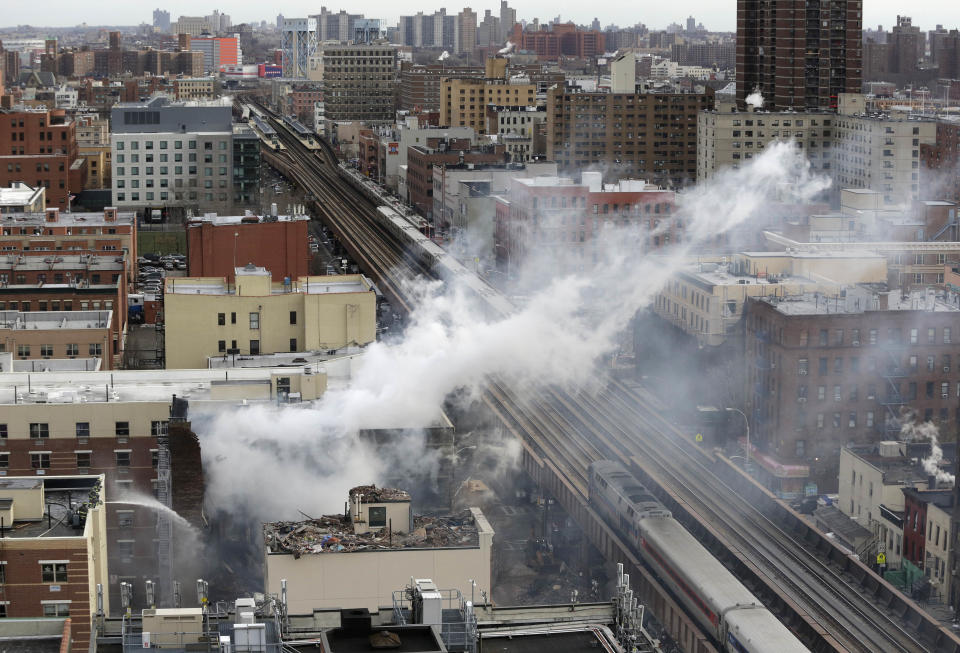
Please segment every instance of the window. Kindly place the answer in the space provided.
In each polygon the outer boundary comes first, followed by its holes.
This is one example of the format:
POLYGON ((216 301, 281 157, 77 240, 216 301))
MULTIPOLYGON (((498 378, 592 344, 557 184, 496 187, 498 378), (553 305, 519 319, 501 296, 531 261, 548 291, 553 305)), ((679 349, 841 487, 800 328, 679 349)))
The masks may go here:
POLYGON ((850 412, 848 418, 848 428, 856 428, 857 424, 857 412, 850 412))
POLYGON ((116 462, 117 467, 129 467, 131 462, 131 450, 115 450, 116 462))
POLYGON ((221 326, 225 325, 226 321, 225 320, 225 313, 218 313, 217 318, 217 322, 219 326, 221 326))
POLYGON ((795 449, 796 457, 801 458, 805 456, 805 440, 795 440, 795 449))
POLYGON ((839 402, 842 400, 842 396, 841 387, 840 385, 835 385, 834 388, 834 400, 835 402, 839 402))
POLYGON ((869 427, 873 427, 874 425, 874 415, 873 411, 868 411, 866 414, 866 426, 869 427))
MULTIPOLYGON (((6 440, 8 437, 8 425, 5 423, 0 424, 0 439, 6 440)), ((960 389, 960 385, 958 385, 958 389, 960 389)))
POLYGON ((877 344, 878 333, 878 329, 869 329, 869 344, 873 345, 877 344))
POLYGON ((826 346, 828 343, 828 329, 819 329, 819 346, 826 346))
POLYGON ((30 452, 31 462, 31 467, 34 469, 47 469, 50 465, 50 452, 30 452))
POLYGON ((817 428, 819 429, 823 429, 824 427, 824 414, 820 412, 817 416, 817 428))
POLYGON ((260 352, 260 340, 249 340, 249 353, 252 355, 258 355, 260 352))
POLYGON ((117 540, 116 543, 117 547, 116 548, 117 554, 122 558, 132 558, 134 551, 134 540, 117 540))
POLYGON ((224 340, 219 340, 218 343, 218 351, 224 353, 226 352, 226 341, 224 340))
POLYGON ((70 602, 42 602, 43 616, 46 617, 64 617, 69 616, 70 608, 70 602))
POLYGON ((820 401, 824 401, 825 399, 826 386, 822 385, 818 386, 818 400, 820 401))
POLYGON ((91 343, 88 349, 89 355, 94 356, 102 356, 102 343, 91 343))
POLYGON ((928 328, 927 333, 927 344, 935 344, 936 340, 936 328, 928 328))
POLYGON ((132 527, 134 523, 134 510, 117 510, 118 525, 119 527, 126 528, 132 527))
POLYGON ((952 340, 951 339, 951 327, 943 327, 943 344, 951 344, 952 340))
POLYGON ((30 345, 17 345, 17 355, 21 357, 30 357, 30 345))
POLYGON ((76 422, 76 437, 81 438, 86 438, 90 437, 90 422, 76 422))
POLYGON ((88 469, 91 465, 91 451, 76 451, 76 464, 79 469, 88 469))
POLYGON ((75 356, 79 355, 79 345, 75 343, 71 343, 66 345, 66 356, 75 356))
POLYGON ((162 436, 167 434, 168 430, 168 421, 164 420, 151 420, 151 436, 156 437, 162 436))
POLYGON ((802 359, 798 359, 798 375, 808 375, 808 359, 804 358, 802 359))
POLYGON ((29 428, 30 438, 49 438, 49 425, 46 423, 30 423, 29 428))
POLYGON ((296 352, 297 350, 297 339, 292 337, 289 341, 289 345, 291 353, 292 352, 296 352))
POLYGON ((257 330, 261 327, 259 325, 260 320, 260 316, 258 312, 249 312, 249 328, 252 330, 257 330))
POLYGON ((825 357, 820 357, 818 363, 818 371, 819 375, 826 375, 828 368, 828 359, 825 357))
POLYGON ((368 507, 368 518, 370 528, 379 527, 386 527, 386 507, 383 506, 379 507, 368 507))
POLYGON ((297 312, 295 311, 290 311, 289 316, 289 322, 292 326, 297 324, 297 312))
POLYGON ((236 312, 231 312, 231 324, 236 324, 236 312))
POLYGON ((115 433, 117 437, 127 437, 130 433, 129 422, 125 421, 116 421, 115 424, 115 433))

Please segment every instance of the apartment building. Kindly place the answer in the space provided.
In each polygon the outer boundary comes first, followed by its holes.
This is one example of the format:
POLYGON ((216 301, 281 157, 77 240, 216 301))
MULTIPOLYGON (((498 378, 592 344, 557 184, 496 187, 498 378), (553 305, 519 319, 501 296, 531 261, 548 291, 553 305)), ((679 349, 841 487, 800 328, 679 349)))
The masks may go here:
POLYGON ((110 128, 108 120, 99 118, 96 114, 81 114, 76 117, 77 126, 76 132, 78 155, 87 160, 87 179, 83 190, 110 188, 112 179, 111 173, 112 163, 110 140, 110 128))
POLYGON ((922 182, 921 191, 925 197, 932 197, 934 192, 939 199, 960 202, 960 151, 960 121, 938 120, 936 124, 935 143, 921 143, 920 150, 922 165, 922 182))
POLYGON ((480 67, 447 65, 443 63, 427 64, 414 64, 404 62, 401 66, 399 77, 399 110, 415 113, 439 112, 441 104, 441 88, 442 80, 447 77, 466 78, 482 78, 484 74, 484 69, 480 67))
POLYGON ((831 174, 831 148, 837 120, 836 114, 826 111, 796 112, 736 111, 731 104, 713 110, 703 111, 698 114, 697 147, 697 181, 702 182, 708 180, 721 170, 729 168, 736 169, 761 153, 774 142, 794 142, 810 162, 812 173, 831 174))
POLYGON ((168 368, 206 368, 209 358, 239 354, 248 355, 321 350, 325 351, 364 346, 376 339, 377 298, 371 282, 361 275, 307 276, 279 284, 272 283, 270 271, 252 264, 235 270, 236 283, 230 284, 223 278, 167 278, 165 289, 165 343, 168 368))
POLYGON ((326 43, 319 47, 316 56, 319 69, 316 78, 323 81, 325 116, 328 121, 361 121, 372 124, 389 124, 395 121, 395 110, 394 97, 396 88, 397 56, 396 48, 390 45, 326 43))
POLYGON ((641 178, 666 188, 677 189, 696 181, 697 172, 698 112, 714 108, 713 94, 669 94, 663 93, 619 94, 603 92, 587 92, 557 86, 547 93, 547 159, 557 162, 561 171, 574 172, 596 166, 603 169, 605 181, 612 181, 624 177, 641 178))
MULTIPOLYGON (((464 164, 468 165, 501 164, 506 163, 505 151, 502 145, 490 145, 475 147, 471 145, 472 138, 437 138, 427 133, 428 137, 423 145, 409 146, 407 153, 407 166, 404 185, 408 194, 408 201, 418 213, 433 221, 434 215, 434 167, 439 166, 464 164)), ((440 226, 437 222, 434 227, 440 226)))
POLYGON ((837 484, 837 454, 842 444, 897 439, 902 425, 909 420, 934 422, 948 432, 955 428, 960 387, 956 369, 958 352, 955 337, 959 307, 927 292, 906 293, 888 292, 886 284, 863 284, 838 288, 835 292, 749 299, 745 313, 746 343, 745 412, 749 415, 752 443, 759 448, 758 463, 769 459, 768 480, 773 487, 783 479, 779 474, 784 465, 807 466, 807 478, 822 491, 831 491, 837 484))
POLYGON ((922 145, 934 145, 936 141, 936 123, 931 120, 903 116, 867 114, 862 112, 862 105, 859 100, 845 96, 840 99, 841 108, 835 120, 833 155, 834 182, 840 188, 864 188, 882 191, 885 204, 901 204, 920 199, 921 183, 920 149, 922 145))
POLYGON ((488 134, 486 111, 488 105, 537 106, 537 87, 528 77, 506 78, 506 59, 488 59, 485 78, 446 78, 442 83, 440 113, 440 125, 450 127, 467 127, 472 129, 479 135, 488 134))
POLYGON ((640 180, 622 180, 615 184, 603 184, 600 172, 584 172, 582 183, 576 183, 570 178, 543 176, 513 179, 508 194, 496 200, 494 244, 497 268, 509 275, 517 264, 531 254, 549 252, 558 269, 580 270, 598 263, 602 254, 595 241, 604 228, 639 224, 643 228, 636 233, 637 254, 681 241, 682 221, 673 218, 675 194, 640 180))
MULTIPOLYGON (((73 475, 56 477, 30 475, 0 477, 0 489, 4 498, 0 514, 5 519, 3 549, 0 555, 0 577, 4 586, 0 614, 9 619, 69 619, 69 625, 60 625, 65 639, 60 645, 67 649, 86 650, 95 646, 91 632, 97 604, 97 585, 107 588, 110 581, 107 551, 106 511, 103 475, 73 475)), ((110 609, 109 596, 103 595, 104 612, 110 609)))
POLYGON ((226 213, 232 206, 234 189, 233 162, 233 144, 234 136, 231 107, 228 101, 200 102, 171 102, 160 95, 145 102, 116 104, 111 110, 113 175, 113 201, 119 208, 140 209, 151 207, 164 207, 181 211, 191 208, 198 212, 214 210, 226 213))
POLYGON ((177 78, 173 80, 174 96, 177 101, 204 100, 214 100, 218 95, 218 85, 214 77, 198 78, 188 77, 190 78, 177 78))
POLYGON ((70 209, 70 194, 79 192, 85 187, 87 171, 86 160, 78 154, 75 122, 67 117, 64 109, 51 110, 17 110, 0 112, 0 187, 7 187, 16 182, 45 187, 47 204, 65 211, 70 209))

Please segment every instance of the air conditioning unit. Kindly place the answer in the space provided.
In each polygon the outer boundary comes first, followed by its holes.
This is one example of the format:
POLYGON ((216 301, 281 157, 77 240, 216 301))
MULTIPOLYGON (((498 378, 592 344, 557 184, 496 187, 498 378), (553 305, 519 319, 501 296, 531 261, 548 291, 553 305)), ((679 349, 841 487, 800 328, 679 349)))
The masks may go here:
POLYGON ((806 403, 807 399, 806 397, 798 397, 797 401, 799 402, 797 403, 806 403))
POLYGON ((799 375, 807 375, 807 370, 799 370, 799 375))
POLYGON ((858 340, 854 340, 852 343, 853 346, 860 346, 860 341, 858 340))
POLYGON ((948 366, 944 366, 943 369, 944 372, 948 372, 950 371, 950 367, 948 366))

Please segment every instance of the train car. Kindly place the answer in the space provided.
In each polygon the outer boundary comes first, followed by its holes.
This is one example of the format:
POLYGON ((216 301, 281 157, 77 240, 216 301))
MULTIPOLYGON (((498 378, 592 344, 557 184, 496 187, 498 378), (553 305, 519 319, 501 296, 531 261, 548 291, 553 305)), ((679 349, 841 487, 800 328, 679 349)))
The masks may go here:
POLYGON ((625 535, 634 549, 706 632, 711 634, 723 649, 732 653, 798 653, 808 651, 786 627, 781 624, 739 580, 697 541, 647 489, 620 463, 613 461, 596 461, 588 467, 590 503, 610 525, 625 535))

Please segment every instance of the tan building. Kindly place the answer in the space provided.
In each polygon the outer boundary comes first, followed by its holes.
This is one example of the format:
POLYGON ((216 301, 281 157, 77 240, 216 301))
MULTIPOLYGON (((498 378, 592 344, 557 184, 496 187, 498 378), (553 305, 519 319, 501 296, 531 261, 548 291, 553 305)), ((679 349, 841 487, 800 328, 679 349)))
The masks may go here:
POLYGON ((395 46, 387 45, 324 43, 318 49, 316 55, 309 60, 308 79, 323 82, 324 116, 328 121, 360 121, 376 124, 392 124, 395 120, 394 101, 397 73, 397 52, 395 46))
POLYGON ((537 85, 531 82, 530 77, 508 77, 507 60, 503 58, 489 58, 486 63, 485 78, 451 78, 443 80, 441 84, 440 125, 448 127, 470 127, 479 135, 487 134, 487 106, 534 107, 537 103, 537 85))
POLYGON ((747 297, 780 297, 808 292, 834 290, 843 284, 887 281, 885 258, 872 252, 856 251, 847 254, 798 252, 758 252, 737 254, 729 261, 702 261, 678 272, 655 299, 654 309, 658 315, 697 339, 699 344, 714 346, 723 344, 731 335, 742 335, 740 327, 747 297))
POLYGON ((78 154, 87 160, 88 175, 84 189, 98 189, 109 188, 112 180, 111 171, 111 156, 109 120, 99 118, 96 114, 78 116, 76 130, 77 134, 78 154))
POLYGON ((204 77, 200 78, 178 78, 173 81, 175 96, 176 101, 195 100, 213 100, 218 96, 216 80, 212 77, 204 77))
POLYGON ((0 312, 0 351, 13 353, 17 360, 32 360, 87 357, 102 358, 104 368, 110 369, 116 356, 122 355, 123 342, 113 330, 113 311, 38 311, 24 312, 8 310, 0 312))
POLYGON ((102 585, 104 611, 109 614, 110 602, 106 591, 109 586, 104 476, 59 477, 11 476, 0 479, 0 516, 4 524, 3 549, 0 558, 4 588, 0 610, 4 617, 17 619, 48 618, 70 619, 69 642, 62 643, 66 650, 87 650, 90 646, 92 618, 97 605, 97 584, 102 585), (68 515, 71 505, 80 520, 75 528, 68 515), (71 489, 64 489, 66 479, 71 489))
POLYGON ((410 584, 411 578, 429 578, 439 587, 467 591, 473 580, 479 589, 492 595, 491 556, 494 531, 478 507, 450 517, 424 517, 412 515, 407 492, 370 486, 351 489, 351 509, 346 515, 332 515, 304 522, 278 522, 265 524, 265 592, 280 594, 282 579, 287 580, 287 599, 290 612, 296 614, 324 608, 336 608, 349 605, 374 611, 380 607, 391 605, 394 591, 410 584))
POLYGON ((165 344, 168 368, 197 368, 206 366, 208 357, 235 354, 252 355, 294 351, 333 350, 366 345, 376 339, 376 294, 370 281, 361 275, 301 277, 288 284, 272 282, 270 272, 264 268, 249 265, 236 270, 236 284, 228 284, 224 278, 167 278, 165 292, 165 344))
POLYGON ((868 188, 882 192, 885 204, 907 204, 919 198, 921 180, 920 149, 922 145, 936 145, 936 123, 932 120, 921 120, 906 116, 866 114, 861 102, 856 101, 860 96, 841 97, 839 114, 835 119, 833 168, 835 185, 840 188, 868 188))
POLYGON ((714 110, 701 111, 698 115, 697 150, 697 180, 701 182, 709 179, 724 168, 737 168, 754 157, 760 155, 771 143, 793 141, 804 151, 814 174, 831 168, 831 134, 835 129, 836 114, 828 112, 739 112, 734 110, 732 104, 725 104, 714 110))

